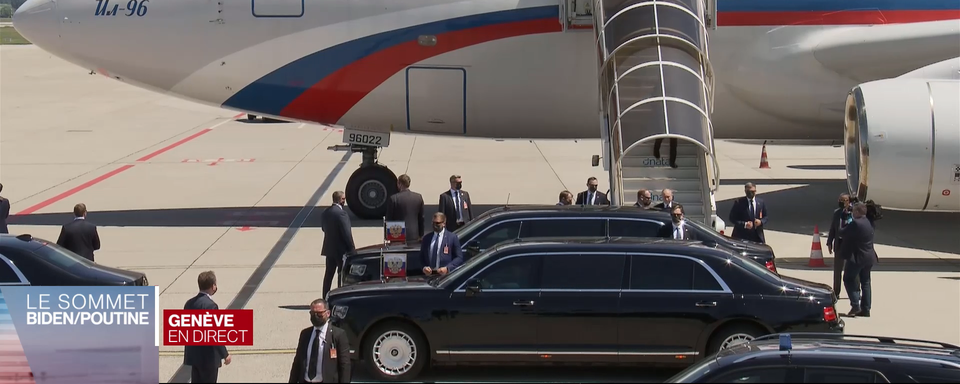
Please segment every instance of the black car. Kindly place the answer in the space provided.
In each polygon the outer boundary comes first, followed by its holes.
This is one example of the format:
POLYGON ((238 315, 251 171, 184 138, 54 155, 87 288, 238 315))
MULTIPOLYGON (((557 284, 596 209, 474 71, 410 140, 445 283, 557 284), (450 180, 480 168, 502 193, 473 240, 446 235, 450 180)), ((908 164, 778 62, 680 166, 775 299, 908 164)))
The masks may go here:
POLYGON ((944 343, 887 337, 805 333, 768 335, 722 351, 716 355, 697 364, 669 379, 668 383, 960 383, 960 347, 944 343))
MULTIPOLYGON (((461 241, 464 256, 467 260, 493 245, 504 241, 536 237, 545 238, 562 238, 575 236, 618 237, 657 237, 661 226, 671 225, 671 217, 667 212, 641 209, 637 207, 575 206, 509 206, 497 208, 486 212, 455 232, 461 241)), ((386 248, 379 244, 360 248, 344 256, 343 273, 341 277, 341 287, 363 281, 380 280, 382 276, 382 253, 405 253, 407 262, 406 276, 423 276, 419 246, 393 245, 386 248)), ((750 241, 732 239, 699 222, 686 221, 695 239, 702 242, 711 242, 716 247, 726 249, 754 260, 771 271, 776 272, 774 251, 770 246, 750 241)))
POLYGON ((362 359, 374 374, 384 380, 412 380, 428 362, 439 364, 485 363, 499 364, 576 363, 599 364, 690 364, 725 347, 771 333, 788 331, 842 332, 844 325, 835 312, 836 299, 830 286, 781 276, 731 252, 696 242, 654 238, 550 238, 501 243, 465 263, 462 267, 442 277, 367 281, 330 291, 328 299, 335 322, 345 329, 355 351, 353 358, 362 359))
POLYGON ((97 264, 52 242, 26 234, 16 236, 5 234, 0 235, 0 285, 64 286, 109 286, 113 285, 142 286, 149 285, 144 273, 120 269, 97 264))

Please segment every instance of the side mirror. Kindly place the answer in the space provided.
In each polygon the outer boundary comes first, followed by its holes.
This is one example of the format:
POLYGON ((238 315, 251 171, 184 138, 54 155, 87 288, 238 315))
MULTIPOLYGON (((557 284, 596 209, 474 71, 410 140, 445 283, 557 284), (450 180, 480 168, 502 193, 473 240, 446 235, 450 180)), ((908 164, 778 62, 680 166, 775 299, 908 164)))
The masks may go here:
POLYGON ((475 240, 472 241, 468 243, 467 243, 465 247, 464 247, 466 251, 471 252, 469 253, 479 254, 480 252, 479 242, 475 240))
POLYGON ((473 296, 478 294, 481 292, 481 288, 479 280, 474 279, 474 280, 469 281, 466 286, 466 292, 467 296, 473 296))

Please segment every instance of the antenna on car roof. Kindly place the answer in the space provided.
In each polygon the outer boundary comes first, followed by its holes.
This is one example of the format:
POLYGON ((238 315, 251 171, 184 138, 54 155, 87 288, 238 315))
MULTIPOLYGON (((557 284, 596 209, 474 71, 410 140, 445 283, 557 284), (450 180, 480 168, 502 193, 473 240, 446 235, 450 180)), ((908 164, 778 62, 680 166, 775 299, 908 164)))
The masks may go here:
POLYGON ((511 194, 509 192, 507 197, 505 206, 509 206, 509 203, 511 194))

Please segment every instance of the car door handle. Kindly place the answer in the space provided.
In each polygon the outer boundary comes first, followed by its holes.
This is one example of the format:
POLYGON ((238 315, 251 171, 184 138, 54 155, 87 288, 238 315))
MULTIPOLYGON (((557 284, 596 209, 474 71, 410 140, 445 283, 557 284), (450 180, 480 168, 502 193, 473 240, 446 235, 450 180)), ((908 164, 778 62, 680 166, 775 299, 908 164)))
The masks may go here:
POLYGON ((534 301, 530 300, 526 301, 517 301, 513 302, 513 305, 516 306, 532 306, 534 305, 534 301))
POLYGON ((697 308, 698 307, 716 307, 718 303, 714 302, 709 302, 703 301, 696 303, 697 308))

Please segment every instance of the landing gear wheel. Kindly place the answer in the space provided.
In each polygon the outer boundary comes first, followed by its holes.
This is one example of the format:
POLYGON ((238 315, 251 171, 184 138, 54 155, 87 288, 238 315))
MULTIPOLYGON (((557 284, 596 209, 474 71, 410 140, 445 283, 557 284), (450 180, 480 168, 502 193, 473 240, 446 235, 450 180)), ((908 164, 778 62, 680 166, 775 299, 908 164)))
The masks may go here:
POLYGON ((351 211, 360 218, 368 220, 382 219, 386 212, 386 205, 391 195, 398 193, 397 182, 397 176, 387 167, 380 165, 371 165, 362 167, 353 173, 347 183, 345 192, 348 206, 351 211))
POLYGON ((734 324, 730 326, 724 326, 713 334, 710 340, 708 347, 707 355, 713 355, 721 350, 733 347, 751 341, 756 338, 767 334, 758 327, 745 324, 734 324))
POLYGON ((409 381, 413 379, 421 372, 430 356, 420 332, 410 325, 399 322, 389 322, 381 325, 371 331, 364 343, 364 362, 371 374, 380 380, 387 381, 409 381))

